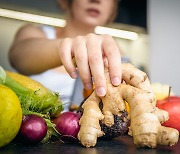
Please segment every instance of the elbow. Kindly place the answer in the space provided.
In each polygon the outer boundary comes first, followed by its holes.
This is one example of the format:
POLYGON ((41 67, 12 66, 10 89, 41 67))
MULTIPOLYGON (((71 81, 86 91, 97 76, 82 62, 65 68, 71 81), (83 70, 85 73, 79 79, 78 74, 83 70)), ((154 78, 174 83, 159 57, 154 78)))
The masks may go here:
POLYGON ((18 71, 18 68, 16 66, 16 62, 17 62, 16 58, 15 54, 16 55, 14 51, 14 47, 12 46, 9 51, 8 54, 8 59, 11 66, 18 71))
POLYGON ((31 73, 26 71, 28 70, 24 68, 25 64, 23 64, 23 62, 22 58, 18 52, 16 50, 14 46, 12 46, 9 51, 8 54, 8 59, 11 66, 18 72, 25 75, 31 75, 31 73))
POLYGON ((8 53, 8 57, 10 65, 19 73, 24 74, 22 75, 27 75, 27 76, 41 73, 43 72, 37 68, 39 67, 36 67, 36 63, 32 63, 32 61, 27 59, 25 55, 22 53, 18 52, 17 48, 14 46, 13 48, 12 46, 8 53))

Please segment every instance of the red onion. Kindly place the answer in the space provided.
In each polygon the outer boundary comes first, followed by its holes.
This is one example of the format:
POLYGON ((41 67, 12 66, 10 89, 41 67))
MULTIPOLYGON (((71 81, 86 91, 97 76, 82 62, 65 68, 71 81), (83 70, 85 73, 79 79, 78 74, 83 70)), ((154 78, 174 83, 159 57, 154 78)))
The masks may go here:
POLYGON ((42 117, 35 115, 25 115, 27 116, 23 116, 23 119, 22 124, 20 129, 20 133, 24 139, 29 142, 34 143, 40 142, 45 136, 47 132, 47 125, 45 121, 42 117))
POLYGON ((65 135, 70 136, 77 138, 77 135, 79 131, 80 127, 79 123, 80 115, 78 113, 70 112, 66 112, 62 113, 59 117, 54 120, 55 124, 56 124, 56 128, 61 135, 65 135))

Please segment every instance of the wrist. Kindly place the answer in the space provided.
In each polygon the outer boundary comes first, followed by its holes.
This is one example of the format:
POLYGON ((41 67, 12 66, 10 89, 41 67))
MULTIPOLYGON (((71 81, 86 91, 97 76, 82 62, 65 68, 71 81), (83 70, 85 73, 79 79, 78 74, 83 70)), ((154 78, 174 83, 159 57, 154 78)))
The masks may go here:
POLYGON ((62 39, 56 39, 55 41, 56 53, 56 57, 58 62, 58 66, 61 66, 62 64, 59 54, 60 42, 61 44, 62 39))

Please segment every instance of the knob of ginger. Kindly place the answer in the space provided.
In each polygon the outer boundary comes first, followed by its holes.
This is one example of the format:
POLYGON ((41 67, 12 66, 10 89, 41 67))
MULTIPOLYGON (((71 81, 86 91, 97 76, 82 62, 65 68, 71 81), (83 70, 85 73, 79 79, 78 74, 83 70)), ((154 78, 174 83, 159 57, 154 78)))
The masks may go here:
POLYGON ((154 93, 152 91, 149 79, 145 73, 139 70, 130 64, 122 64, 122 79, 125 81, 117 87, 113 86, 110 81, 109 73, 108 68, 105 69, 105 73, 107 88, 107 92, 105 97, 99 98, 94 91, 87 99, 84 103, 82 107, 84 110, 83 114, 80 120, 81 127, 78 136, 78 138, 84 146, 88 147, 95 146, 97 141, 97 137, 103 136, 99 123, 100 119, 106 125, 110 127, 114 124, 114 115, 121 115, 122 111, 126 109, 124 102, 125 101, 129 104, 130 108, 130 117, 131 125, 130 123, 129 133, 133 138, 135 144, 140 147, 147 147, 154 148, 158 145, 173 145, 177 143, 179 138, 179 132, 175 129, 162 126, 161 125, 162 122, 167 121, 169 117, 167 112, 159 109, 156 106, 156 101, 154 93), (102 99, 103 104, 103 108, 102 113, 99 107, 99 103, 102 99))

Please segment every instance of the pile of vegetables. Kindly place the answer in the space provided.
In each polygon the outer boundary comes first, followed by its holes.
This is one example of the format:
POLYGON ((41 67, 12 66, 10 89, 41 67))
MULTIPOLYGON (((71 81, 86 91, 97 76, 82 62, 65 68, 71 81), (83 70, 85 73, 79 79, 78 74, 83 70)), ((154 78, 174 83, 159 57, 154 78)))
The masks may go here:
MULTIPOLYGON (((27 143, 36 143, 40 142, 44 143, 49 142, 52 136, 55 136, 57 140, 70 141, 78 141, 77 136, 79 132, 80 128, 79 121, 81 117, 82 113, 67 112, 61 113, 63 110, 63 105, 59 98, 59 94, 51 91, 38 82, 35 81, 26 76, 20 74, 7 71, 4 71, 2 67, 0 67, 0 84, 11 89, 14 93, 18 96, 22 111, 22 123, 19 129, 19 136, 27 143)), ((128 125, 126 125, 124 130, 128 131, 128 125)), ((106 132, 105 126, 102 125, 102 129, 106 132)), ((119 120, 121 124, 121 122, 123 117, 119 120)), ((111 132, 112 135, 112 129, 107 134, 111 132)), ((117 122, 118 126, 120 124, 117 122)))
POLYGON ((49 90, 39 83, 27 77, 17 73, 7 72, 9 71, 4 71, 2 67, 0 67, 0 84, 9 88, 18 96, 20 103, 22 111, 23 117, 21 128, 20 130, 21 134, 31 142, 33 141, 37 142, 43 139, 43 142, 48 142, 48 141, 53 135, 57 136, 58 132, 55 127, 57 126, 50 120, 53 118, 58 117, 63 109, 63 105, 59 98, 58 94, 49 90), (45 132, 41 134, 39 138, 36 134, 40 133, 45 132), (33 128, 29 130, 26 128, 29 128, 31 127, 33 128), (32 134, 31 138, 29 135, 32 134), (40 132, 35 132, 38 130, 40 132), (38 129, 34 129, 35 127, 38 129))
MULTIPOLYGON (((17 98, 20 108, 21 112, 19 112, 21 118, 19 120, 19 126, 13 135, 13 137, 9 138, 9 142, 7 144, 17 135, 18 130, 19 134, 20 140, 25 141, 30 144, 39 143, 37 142, 45 143, 50 142, 52 137, 54 137, 58 140, 66 140, 77 141, 77 135, 80 128, 79 124, 80 114, 72 112, 67 112, 61 113, 63 110, 63 105, 60 99, 59 94, 51 91, 38 82, 35 81, 30 78, 17 73, 10 72, 4 71, 2 67, 0 67, 0 85, 12 91, 17 98)), ((7 123, 11 123, 7 121, 1 124, 5 126, 7 123)), ((5 143, 1 146, 7 145, 5 143)), ((3 104, 7 103, 2 101, 3 104)), ((11 126, 6 126, 10 127, 14 128, 11 126)), ((5 98, 8 96, 4 96, 5 98)))
POLYGON ((167 111, 159 109, 156 105, 156 99, 151 87, 150 81, 145 73, 137 69, 130 64, 122 64, 122 73, 123 83, 117 87, 114 87, 111 83, 108 69, 105 67, 105 73, 107 88, 107 94, 103 98, 98 97, 95 91, 91 92, 89 97, 84 100, 80 106, 77 113, 71 112, 60 113, 63 111, 63 105, 57 93, 53 92, 46 88, 41 84, 25 76, 15 73, 4 71, 0 66, 0 84, 11 89, 19 99, 20 104, 22 111, 22 123, 19 132, 20 136, 29 143, 48 142, 54 135, 58 140, 69 141, 80 141, 80 143, 86 147, 92 147, 96 145, 98 137, 103 137, 109 139, 119 136, 129 131, 128 134, 133 137, 134 142, 137 146, 154 148, 158 145, 172 145, 176 144, 179 138, 179 131, 173 128, 160 125, 169 119, 169 115, 167 111))

